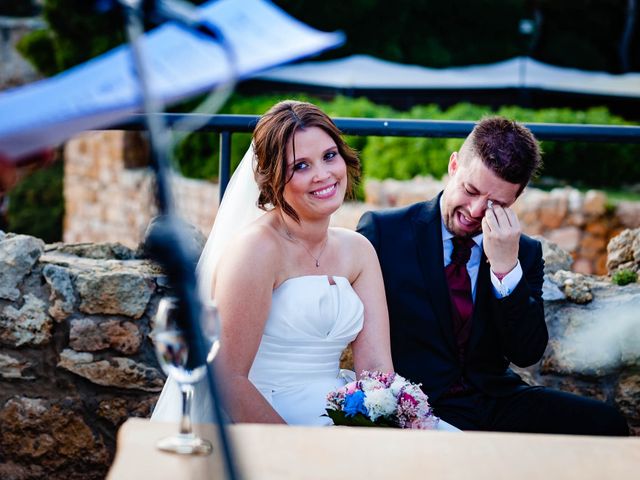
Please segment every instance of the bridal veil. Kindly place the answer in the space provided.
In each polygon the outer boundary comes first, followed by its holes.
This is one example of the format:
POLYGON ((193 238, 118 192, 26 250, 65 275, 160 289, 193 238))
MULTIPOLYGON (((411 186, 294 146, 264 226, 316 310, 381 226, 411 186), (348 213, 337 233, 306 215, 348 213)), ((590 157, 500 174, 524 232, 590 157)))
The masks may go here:
MULTIPOLYGON (((259 190, 254 176, 255 160, 253 147, 251 144, 230 181, 216 215, 215 221, 197 265, 198 289, 202 299, 208 299, 212 297, 213 278, 217 264, 228 243, 245 227, 265 213, 257 205, 259 190)), ((170 422, 179 421, 181 414, 181 395, 179 385, 170 375, 167 380, 151 417, 152 420, 170 422)), ((205 379, 194 385, 194 400, 192 404, 192 419, 195 423, 212 422, 213 407, 205 379)))

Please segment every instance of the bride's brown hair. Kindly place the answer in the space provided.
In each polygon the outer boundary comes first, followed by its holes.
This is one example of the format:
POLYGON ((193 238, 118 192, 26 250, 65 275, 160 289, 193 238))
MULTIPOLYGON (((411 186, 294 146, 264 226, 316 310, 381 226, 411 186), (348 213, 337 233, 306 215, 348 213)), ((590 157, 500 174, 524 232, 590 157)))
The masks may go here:
POLYGON ((299 223, 299 218, 296 212, 284 199, 284 186, 290 181, 292 174, 287 174, 287 146, 289 140, 297 130, 302 130, 313 127, 321 128, 325 132, 334 140, 340 154, 346 163, 347 173, 347 196, 352 197, 354 186, 358 179, 361 171, 360 164, 357 154, 342 138, 341 133, 330 118, 315 105, 305 102, 287 100, 278 103, 269 109, 260 119, 253 133, 253 144, 257 162, 255 176, 260 192, 258 206, 264 210, 277 207, 299 223))

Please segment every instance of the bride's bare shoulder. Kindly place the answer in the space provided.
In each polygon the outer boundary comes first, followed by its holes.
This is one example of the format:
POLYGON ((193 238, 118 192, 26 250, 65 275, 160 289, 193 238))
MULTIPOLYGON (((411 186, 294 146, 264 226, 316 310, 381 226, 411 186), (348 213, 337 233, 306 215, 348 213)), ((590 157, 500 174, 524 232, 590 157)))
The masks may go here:
POLYGON ((247 262, 253 265, 260 265, 278 260, 281 254, 282 250, 281 246, 282 242, 276 230, 264 215, 263 217, 245 227, 236 237, 231 240, 222 257, 222 261, 228 258, 236 262, 247 262))
POLYGON ((356 231, 347 228, 339 227, 331 227, 332 236, 344 247, 356 250, 364 249, 368 250, 372 247, 368 239, 356 231))

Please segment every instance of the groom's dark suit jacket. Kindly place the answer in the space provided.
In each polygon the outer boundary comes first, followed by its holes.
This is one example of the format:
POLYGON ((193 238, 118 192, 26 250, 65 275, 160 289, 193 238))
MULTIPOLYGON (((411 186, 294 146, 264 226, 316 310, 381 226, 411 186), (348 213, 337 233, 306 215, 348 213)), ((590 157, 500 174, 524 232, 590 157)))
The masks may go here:
POLYGON ((505 396, 527 386, 508 366, 510 361, 521 367, 532 365, 540 359, 545 349, 548 338, 542 302, 543 262, 540 242, 521 234, 518 256, 524 275, 510 296, 502 299, 496 298, 491 285, 489 266, 483 252, 478 274, 471 333, 464 364, 459 362, 451 319, 451 305, 444 270, 443 247, 439 202, 440 194, 433 200, 398 209, 366 213, 359 222, 358 231, 368 238, 377 251, 383 274, 390 318, 392 356, 396 371, 414 382, 420 382, 432 402, 436 402, 462 374, 467 384, 491 396, 505 396))

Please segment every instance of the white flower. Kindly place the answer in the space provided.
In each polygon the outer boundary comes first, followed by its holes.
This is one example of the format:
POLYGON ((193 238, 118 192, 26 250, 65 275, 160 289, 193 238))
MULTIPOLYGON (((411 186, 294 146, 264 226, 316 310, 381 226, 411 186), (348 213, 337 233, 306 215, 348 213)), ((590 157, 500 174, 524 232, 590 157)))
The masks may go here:
POLYGON ((416 400, 421 401, 426 401, 427 397, 418 385, 407 382, 406 386, 405 387, 405 392, 413 396, 416 400))
POLYGON ((401 376, 396 374, 394 379, 389 388, 395 397, 397 397, 400 393, 403 387, 407 386, 408 382, 401 376))
POLYGON ((366 377, 364 377, 360 379, 361 387, 362 385, 362 390, 366 392, 378 389, 384 388, 384 385, 378 379, 374 378, 366 377))
POLYGON ((375 390, 367 391, 364 401, 364 404, 367 409, 369 418, 375 422, 376 419, 381 416, 388 416, 394 414, 396 410, 396 398, 390 389, 379 389, 375 390))

